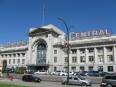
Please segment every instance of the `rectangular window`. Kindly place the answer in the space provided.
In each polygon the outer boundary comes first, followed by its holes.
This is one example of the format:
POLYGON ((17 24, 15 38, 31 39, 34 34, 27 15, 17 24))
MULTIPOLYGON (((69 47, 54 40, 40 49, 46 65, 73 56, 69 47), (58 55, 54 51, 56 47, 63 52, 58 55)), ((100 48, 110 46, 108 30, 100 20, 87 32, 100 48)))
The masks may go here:
POLYGON ((9 59, 9 64, 11 64, 11 59, 9 59))
POLYGON ((113 72, 113 66, 108 66, 108 72, 113 72))
POLYGON ((74 73, 76 70, 76 66, 72 66, 71 68, 74 73))
POLYGON ((80 71, 85 71, 85 67, 84 66, 80 66, 80 71))
POLYGON ((11 57, 11 54, 9 54, 9 57, 11 57))
POLYGON ((25 57, 25 53, 22 53, 22 56, 25 57))
POLYGON ((57 67, 54 67, 54 71, 57 71, 57 67))
POLYGON ((99 53, 103 53, 103 48, 97 48, 97 52, 99 53))
POLYGON ((13 59, 13 64, 15 64, 15 59, 13 59))
POLYGON ((93 66, 90 66, 88 67, 89 71, 93 71, 93 66))
POLYGON ((18 65, 20 63, 20 59, 18 59, 17 61, 18 65))
POLYGON ((81 54, 85 53, 85 49, 80 49, 80 54, 81 54))
POLYGON ((54 50, 54 54, 57 54, 57 50, 54 50))
POLYGON ((2 56, 1 54, 2 58, 4 57, 3 53, 2 56))
POLYGON ((72 57, 72 63, 76 63, 77 61, 77 57, 72 57))
POLYGON ((94 56, 89 56, 89 62, 94 62, 94 56))
POLYGON ((25 64, 25 59, 22 59, 22 64, 25 64))
POLYGON ((18 53, 17 56, 20 57, 20 53, 18 53))
POLYGON ((86 62, 86 60, 85 56, 80 56, 80 62, 86 62))
POLYGON ((64 60, 65 63, 69 62, 68 61, 68 57, 65 57, 64 60))
POLYGON ((98 71, 103 72, 103 66, 98 66, 98 71))
POLYGON ((112 52, 113 48, 114 47, 106 47, 107 51, 108 52, 112 52))
POLYGON ((71 49, 72 53, 72 54, 76 54, 77 50, 78 49, 71 49))
POLYGON ((57 63, 57 57, 54 57, 54 63, 57 63))
POLYGON ((103 56, 104 55, 98 55, 98 62, 103 62, 103 58, 104 60, 103 56))
POLYGON ((107 55, 108 61, 109 62, 113 62, 114 60, 113 55, 107 55))
POLYGON ((13 57, 16 57, 16 54, 13 54, 13 57))
POLYGON ((89 48, 88 51, 90 53, 94 52, 94 48, 89 48))

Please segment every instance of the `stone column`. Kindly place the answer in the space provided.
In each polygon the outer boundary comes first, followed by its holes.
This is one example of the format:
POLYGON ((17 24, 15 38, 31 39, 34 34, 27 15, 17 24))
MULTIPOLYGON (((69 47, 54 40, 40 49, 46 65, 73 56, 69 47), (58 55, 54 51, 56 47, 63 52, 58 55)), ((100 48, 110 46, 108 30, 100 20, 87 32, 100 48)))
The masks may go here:
POLYGON ((80 52, 78 48, 77 51, 77 65, 79 66, 76 66, 76 70, 79 71, 80 69, 79 70, 80 65, 79 67, 80 63, 80 52))
POLYGON ((103 53, 104 57, 103 58, 104 67, 103 65, 103 71, 107 72, 107 65, 106 67, 107 59, 107 52, 106 47, 103 47, 104 52, 103 53))
POLYGON ((113 53, 114 61, 114 65, 116 62, 116 47, 114 45, 113 48, 113 53))
POLYGON ((95 46, 94 51, 94 66, 93 66, 95 71, 96 69, 97 71, 97 60, 98 62, 97 58, 98 54, 97 56, 97 48, 95 46))
POLYGON ((114 61, 114 65, 113 68, 115 73, 116 71, 116 48, 114 44, 113 49, 113 56, 114 60, 113 63, 114 61))
POLYGON ((86 63, 85 61, 86 67, 85 65, 85 70, 88 71, 88 65, 89 61, 88 56, 88 51, 86 47, 85 50, 85 57, 86 63))

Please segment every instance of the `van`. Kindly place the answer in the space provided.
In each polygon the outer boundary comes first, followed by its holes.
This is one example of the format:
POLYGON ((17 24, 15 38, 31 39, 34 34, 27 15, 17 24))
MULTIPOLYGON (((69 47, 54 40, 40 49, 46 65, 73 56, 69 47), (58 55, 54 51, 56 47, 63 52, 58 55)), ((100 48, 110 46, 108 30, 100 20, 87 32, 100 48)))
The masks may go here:
POLYGON ((104 76, 100 85, 100 87, 116 87, 116 73, 112 74, 108 74, 104 76))

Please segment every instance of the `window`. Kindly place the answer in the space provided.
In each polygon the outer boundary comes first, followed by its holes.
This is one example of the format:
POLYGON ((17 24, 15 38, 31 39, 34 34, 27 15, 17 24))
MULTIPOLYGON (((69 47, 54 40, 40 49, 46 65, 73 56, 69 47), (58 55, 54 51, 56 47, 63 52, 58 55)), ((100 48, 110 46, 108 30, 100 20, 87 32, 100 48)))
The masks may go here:
POLYGON ((2 56, 1 54, 2 58, 4 57, 3 53, 2 56))
POLYGON ((57 57, 54 57, 54 63, 58 62, 57 61, 57 57))
POLYGON ((103 62, 103 55, 98 55, 98 62, 103 62))
POLYGON ((15 59, 13 59, 13 64, 15 64, 15 59))
POLYGON ((54 50, 54 54, 57 54, 57 50, 54 50))
POLYGON ((94 60, 94 56, 89 56, 89 62, 93 62, 94 60))
POLYGON ((109 62, 113 62, 114 60, 113 55, 107 55, 108 61, 109 62))
POLYGON ((20 56, 19 52, 18 54, 17 54, 19 58, 20 56))
POLYGON ((69 77, 69 79, 72 79, 72 77, 69 77))
POLYGON ((76 54, 77 50, 78 49, 71 49, 72 53, 72 54, 76 54))
POLYGON ((103 53, 103 48, 97 48, 98 53, 103 53))
POLYGON ((9 59, 9 64, 11 64, 11 59, 9 59))
POLYGON ((13 57, 16 57, 16 54, 13 54, 13 57))
POLYGON ((80 49, 80 53, 82 54, 85 53, 85 49, 80 49))
POLYGON ((72 57, 72 63, 76 63, 77 61, 77 57, 72 57))
POLYGON ((54 71, 57 71, 57 67, 54 67, 54 71))
POLYGON ((85 71, 85 67, 84 66, 80 66, 80 71, 85 71))
POLYGON ((18 65, 20 63, 20 59, 18 59, 17 61, 18 65))
POLYGON ((22 64, 25 64, 25 59, 22 59, 22 64))
POLYGON ((98 71, 103 71, 103 66, 98 66, 98 71))
POLYGON ((72 71, 74 71, 75 73, 76 69, 76 66, 72 66, 74 67, 71 67, 72 71))
POLYGON ((89 48, 88 51, 90 53, 94 52, 94 49, 93 48, 89 48))
POLYGON ((7 57, 7 54, 5 54, 5 57, 7 57))
POLYGON ((22 56, 25 57, 25 53, 22 53, 22 56))
POLYGON ((89 71, 93 71, 93 66, 90 66, 88 67, 89 71))
POLYGON ((108 72, 113 72, 113 66, 108 66, 108 72))
POLYGON ((11 57, 11 54, 9 54, 9 57, 11 57))
POLYGON ((67 72, 68 72, 68 67, 64 67, 64 71, 67 72))
POLYGON ((108 52, 112 52, 113 48, 114 47, 106 47, 107 51, 108 52))
POLYGON ((65 57, 64 60, 65 63, 68 62, 68 57, 65 57))
POLYGON ((74 80, 78 80, 78 78, 74 77, 74 80))
POLYGON ((86 62, 85 56, 80 56, 80 62, 86 62))

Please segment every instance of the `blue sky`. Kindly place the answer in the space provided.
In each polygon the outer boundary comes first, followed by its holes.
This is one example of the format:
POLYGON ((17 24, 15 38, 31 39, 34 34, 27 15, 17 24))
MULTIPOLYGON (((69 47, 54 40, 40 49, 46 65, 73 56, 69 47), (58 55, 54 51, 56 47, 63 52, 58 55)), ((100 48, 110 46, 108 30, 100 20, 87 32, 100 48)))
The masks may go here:
POLYGON ((10 41, 11 42, 17 41, 20 40, 28 40, 28 34, 29 28, 34 27, 40 27, 42 24, 42 8, 44 3, 45 5, 45 20, 44 24, 46 25, 49 24, 53 24, 58 27, 62 29, 65 33, 66 32, 65 28, 62 22, 61 22, 56 18, 61 17, 67 22, 67 23, 70 27, 71 26, 70 32, 74 31, 75 32, 82 32, 91 30, 95 30, 104 29, 106 28, 113 32, 113 34, 116 34, 116 0, 0 0, 0 44, 3 44, 10 41))

